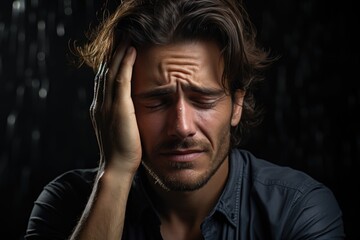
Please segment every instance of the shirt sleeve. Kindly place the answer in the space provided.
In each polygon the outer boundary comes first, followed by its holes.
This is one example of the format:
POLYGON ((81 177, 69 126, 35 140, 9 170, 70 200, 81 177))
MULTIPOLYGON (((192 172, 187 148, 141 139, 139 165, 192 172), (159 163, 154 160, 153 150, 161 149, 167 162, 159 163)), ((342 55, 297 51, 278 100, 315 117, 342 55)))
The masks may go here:
POLYGON ((299 193, 295 199, 289 218, 289 222, 288 226, 293 226, 289 227, 285 239, 300 239, 333 240, 337 239, 340 240, 345 239, 342 216, 341 210, 332 192, 328 188, 321 184, 318 184, 309 188, 304 192, 299 193))
POLYGON ((45 186, 35 202, 29 218, 27 229, 24 238, 26 240, 53 239, 51 240, 63 239, 67 239, 72 232, 80 217, 91 192, 93 180, 97 171, 90 171, 88 172, 80 170, 78 171, 74 170, 66 173, 60 176, 45 186))

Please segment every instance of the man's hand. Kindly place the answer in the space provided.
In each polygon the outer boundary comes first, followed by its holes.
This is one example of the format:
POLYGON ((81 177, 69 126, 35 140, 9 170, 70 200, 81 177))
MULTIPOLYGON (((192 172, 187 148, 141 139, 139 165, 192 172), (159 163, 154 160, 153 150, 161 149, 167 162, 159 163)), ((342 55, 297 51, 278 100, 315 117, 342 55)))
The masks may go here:
POLYGON ((81 217, 70 239, 120 239, 122 235, 124 223, 127 200, 133 178, 141 161, 141 144, 133 103, 131 97, 131 80, 133 67, 136 56, 136 50, 132 47, 120 46, 116 51, 108 70, 106 63, 101 65, 95 79, 95 83, 94 98, 90 109, 91 117, 101 154, 99 173, 93 187, 92 193, 89 199, 81 217))
POLYGON ((101 167, 127 173, 135 173, 141 161, 141 144, 136 120, 134 107, 131 97, 131 80, 133 68, 136 56, 136 50, 132 47, 127 47, 121 44, 116 51, 108 69, 106 63, 102 63, 95 78, 94 97, 90 110, 93 126, 96 134, 101 156, 101 167))

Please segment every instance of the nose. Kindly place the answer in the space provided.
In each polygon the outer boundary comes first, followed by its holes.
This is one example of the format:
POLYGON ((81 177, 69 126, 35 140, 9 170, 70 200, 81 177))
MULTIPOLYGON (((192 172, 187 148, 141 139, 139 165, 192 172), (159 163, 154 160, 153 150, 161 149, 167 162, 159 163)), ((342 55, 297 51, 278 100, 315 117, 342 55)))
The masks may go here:
POLYGON ((195 121, 194 123, 195 117, 195 112, 193 108, 190 104, 186 103, 186 100, 182 99, 179 99, 175 105, 171 107, 171 108, 168 119, 168 135, 174 137, 182 139, 194 136, 196 132, 195 121))

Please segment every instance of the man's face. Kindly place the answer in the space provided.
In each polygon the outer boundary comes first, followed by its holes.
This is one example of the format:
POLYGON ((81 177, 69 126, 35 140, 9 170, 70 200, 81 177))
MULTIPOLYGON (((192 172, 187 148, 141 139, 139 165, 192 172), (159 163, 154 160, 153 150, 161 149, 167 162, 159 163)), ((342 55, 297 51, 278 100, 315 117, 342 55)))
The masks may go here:
POLYGON ((228 157, 230 141, 230 127, 239 124, 243 94, 236 94, 235 101, 239 104, 233 104, 230 96, 226 94, 221 82, 224 67, 220 51, 215 43, 206 41, 198 41, 196 42, 184 42, 163 46, 159 46, 138 50, 137 58, 134 67, 132 83, 132 93, 143 150, 143 163, 160 184, 169 190, 180 191, 191 191, 199 188, 206 184, 228 157))

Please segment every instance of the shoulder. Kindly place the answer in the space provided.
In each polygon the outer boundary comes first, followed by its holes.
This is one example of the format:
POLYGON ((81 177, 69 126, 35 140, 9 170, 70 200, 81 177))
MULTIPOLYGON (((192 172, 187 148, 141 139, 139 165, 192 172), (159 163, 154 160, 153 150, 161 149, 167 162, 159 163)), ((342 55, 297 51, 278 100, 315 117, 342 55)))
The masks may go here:
POLYGON ((278 226, 277 232, 287 239, 303 236, 341 237, 343 235, 342 214, 336 199, 332 192, 329 188, 306 173, 286 166, 280 166, 265 160, 256 157, 248 151, 240 150, 234 150, 232 154, 233 160, 241 162, 237 171, 241 176, 242 199, 248 198, 249 206, 246 207, 251 210, 248 217, 254 213, 257 217, 266 216, 266 224, 274 225, 278 226))
POLYGON ((260 196, 266 194, 265 198, 271 197, 278 198, 284 197, 288 202, 291 197, 291 203, 295 204, 302 198, 309 195, 317 199, 321 199, 322 196, 332 194, 331 190, 323 184, 306 173, 286 166, 281 166, 265 160, 257 158, 250 152, 243 150, 234 150, 232 154, 234 159, 231 161, 239 161, 241 164, 233 164, 241 166, 237 168, 237 173, 243 177, 241 177, 243 186, 247 185, 251 186, 252 191, 257 193, 260 196))
POLYGON ((70 170, 58 176, 52 180, 49 184, 49 185, 56 184, 65 184, 65 185, 69 184, 73 186, 75 186, 79 184, 82 185, 91 185, 94 183, 95 177, 97 173, 98 168, 93 168, 89 169, 76 169, 70 170))
POLYGON ((97 172, 97 168, 92 169, 78 169, 70 170, 58 176, 48 183, 44 188, 39 197, 37 201, 47 199, 60 198, 66 195, 74 195, 72 196, 79 195, 77 196, 85 195, 91 191, 97 172), (55 193, 57 194, 50 194, 55 193))
POLYGON ((316 180, 306 173, 302 171, 297 170, 287 166, 281 166, 265 160, 258 158, 248 151, 239 149, 235 149, 232 153, 232 158, 235 158, 231 161, 237 161, 241 162, 241 169, 239 169, 243 178, 252 183, 260 186, 267 187, 274 187, 285 188, 291 190, 303 192, 310 188, 322 185, 319 181, 316 180))
POLYGON ((54 197, 58 198, 62 198, 68 196, 79 198, 87 198, 90 193, 97 173, 97 169, 95 168, 93 169, 78 169, 70 170, 60 175, 55 178, 45 186, 43 190, 38 199, 38 201, 45 198, 49 200, 54 198, 54 197), (51 193, 56 193, 55 195, 51 193))
POLYGON ((56 177, 45 186, 36 200, 29 218, 25 239, 30 239, 40 237, 51 237, 55 239, 65 239, 74 227, 86 204, 88 198, 91 193, 93 183, 98 169, 77 169, 68 171, 56 177))

